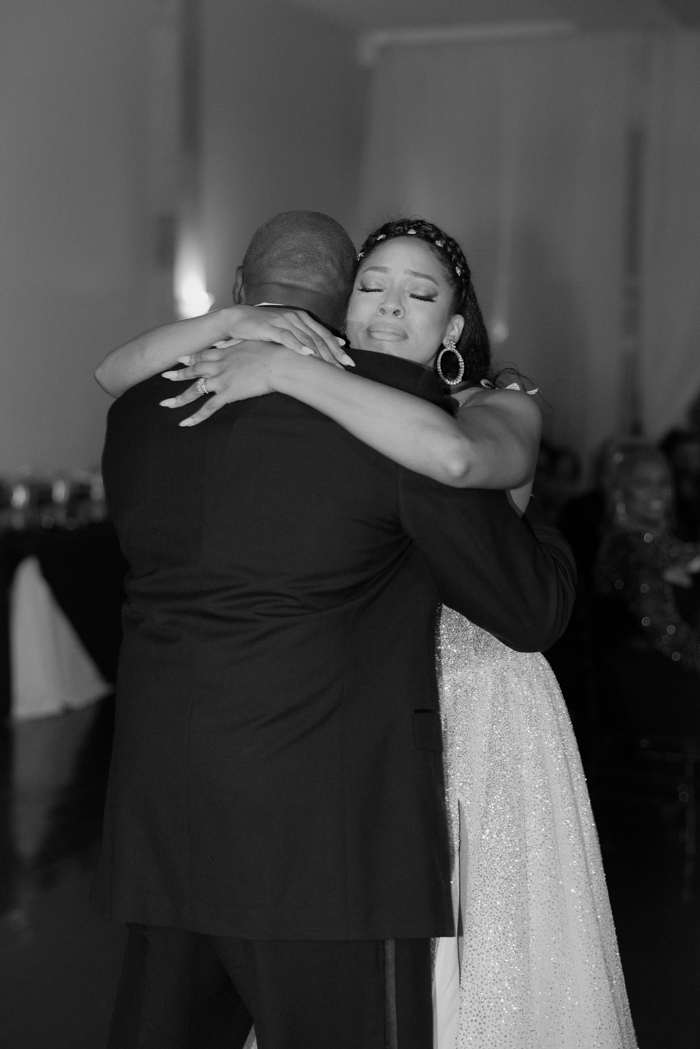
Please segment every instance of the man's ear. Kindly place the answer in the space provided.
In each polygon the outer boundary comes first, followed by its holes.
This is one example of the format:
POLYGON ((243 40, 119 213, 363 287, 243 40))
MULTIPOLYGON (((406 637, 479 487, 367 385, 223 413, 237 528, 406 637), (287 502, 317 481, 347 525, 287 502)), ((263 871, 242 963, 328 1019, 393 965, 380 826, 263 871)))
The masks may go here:
POLYGON ((236 271, 235 282, 232 291, 232 295, 233 303, 237 305, 245 304, 246 300, 245 291, 245 286, 243 269, 240 265, 236 271))

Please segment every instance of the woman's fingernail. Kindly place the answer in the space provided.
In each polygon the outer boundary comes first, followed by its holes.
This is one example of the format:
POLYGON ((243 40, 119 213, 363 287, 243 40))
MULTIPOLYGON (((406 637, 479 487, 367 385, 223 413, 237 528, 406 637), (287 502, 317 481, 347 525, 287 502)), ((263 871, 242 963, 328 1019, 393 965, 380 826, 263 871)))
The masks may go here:
POLYGON ((167 399, 159 402, 160 406, 164 406, 169 408, 175 406, 175 398, 170 398, 172 399, 167 399))
POLYGON ((189 427, 193 425, 194 425, 193 419, 192 418, 188 418, 177 424, 181 427, 189 427))
POLYGON ((164 378, 170 379, 174 379, 178 377, 180 372, 176 370, 174 371, 168 371, 161 373, 164 378))
POLYGON ((346 340, 342 338, 338 338, 338 342, 340 346, 346 345, 346 340))
POLYGON ((347 354, 343 354, 341 360, 344 365, 355 367, 355 362, 347 354))
POLYGON ((183 364, 185 365, 189 365, 191 361, 191 357, 188 355, 184 355, 186 356, 179 357, 177 358, 178 362, 183 364))

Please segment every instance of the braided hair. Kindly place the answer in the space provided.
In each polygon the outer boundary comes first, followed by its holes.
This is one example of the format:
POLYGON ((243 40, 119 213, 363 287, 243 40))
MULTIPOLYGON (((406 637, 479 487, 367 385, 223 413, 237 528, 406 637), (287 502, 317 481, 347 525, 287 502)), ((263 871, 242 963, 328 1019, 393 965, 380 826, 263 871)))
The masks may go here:
MULTIPOLYGON (((488 335, 472 282, 470 269, 465 256, 459 244, 435 225, 422 219, 403 218, 385 223, 368 236, 358 254, 358 262, 367 257, 386 240, 412 235, 428 244, 442 266, 446 278, 453 291, 453 312, 464 317, 464 327, 456 347, 464 359, 465 371, 461 386, 476 386, 489 377, 491 368, 491 355, 488 335)), ((457 388, 451 386, 451 393, 457 388)))

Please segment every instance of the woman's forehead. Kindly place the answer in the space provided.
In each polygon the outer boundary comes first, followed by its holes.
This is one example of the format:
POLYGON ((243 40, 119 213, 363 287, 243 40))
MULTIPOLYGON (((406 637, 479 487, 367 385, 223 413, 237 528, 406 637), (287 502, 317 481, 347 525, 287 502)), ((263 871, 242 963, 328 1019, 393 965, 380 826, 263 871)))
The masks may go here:
POLYGON ((362 269, 383 266, 393 268, 416 268, 434 276, 438 275, 444 279, 443 268, 431 247, 425 242, 417 238, 405 236, 391 239, 377 246, 363 261, 362 269))

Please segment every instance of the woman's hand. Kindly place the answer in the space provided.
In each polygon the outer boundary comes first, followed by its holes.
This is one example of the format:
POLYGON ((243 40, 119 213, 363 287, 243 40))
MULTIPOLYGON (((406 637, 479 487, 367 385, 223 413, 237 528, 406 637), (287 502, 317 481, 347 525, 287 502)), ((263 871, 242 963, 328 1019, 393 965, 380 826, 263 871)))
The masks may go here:
POLYGON ((700 572, 700 555, 697 555, 691 559, 668 567, 663 571, 663 577, 665 581, 670 583, 675 586, 682 587, 687 589, 691 588, 694 584, 693 576, 700 572))
POLYGON ((674 565, 666 568, 662 574, 664 580, 672 585, 688 589, 693 586, 693 582, 689 573, 685 566, 681 565, 674 565))
MULTIPOLYGON (((161 406, 169 408, 179 408, 193 402, 208 394, 213 394, 193 415, 181 421, 179 426, 194 426, 208 418, 226 404, 264 395, 275 391, 274 377, 276 365, 284 358, 289 358, 289 351, 278 343, 243 341, 233 345, 204 350, 192 356, 197 360, 175 374, 182 381, 198 379, 178 396, 160 402, 161 406), (203 379, 206 387, 201 389, 203 379)), ((296 351, 300 355, 312 355, 309 349, 306 354, 296 351)))
POLYGON ((696 574, 700 573, 700 553, 691 559, 685 566, 686 571, 691 574, 696 574))
MULTIPOLYGON (((313 354, 336 365, 340 362, 353 364, 342 349, 343 340, 338 339, 307 313, 282 307, 273 309, 238 304, 197 317, 170 323, 143 333, 112 351, 96 369, 96 378, 101 387, 113 397, 117 397, 133 386, 184 360, 190 364, 192 356, 208 347, 232 340, 254 339, 281 344, 298 353, 313 354)), ((182 379, 181 372, 172 372, 171 377, 182 379)))
MULTIPOLYGON (((300 354, 315 354, 328 362, 340 366, 354 363, 344 351, 344 340, 338 338, 328 331, 325 327, 304 311, 292 309, 238 305, 227 309, 227 331, 229 340, 245 340, 278 343, 300 354)), ((190 356, 189 360, 182 358, 183 363, 193 364, 196 359, 203 359, 200 352, 190 356)), ((165 377, 182 380, 182 372, 165 373, 165 377)))
POLYGON ((160 402, 163 407, 181 407, 207 394, 215 394, 192 416, 182 421, 179 426, 191 426, 200 423, 226 404, 272 392, 271 369, 277 358, 272 348, 291 350, 300 356, 316 356, 342 370, 343 363, 354 366, 354 362, 343 350, 344 340, 338 339, 304 311, 238 306, 233 308, 228 329, 230 340, 179 358, 186 368, 163 372, 163 377, 176 382, 186 382, 197 379, 183 394, 160 402))

